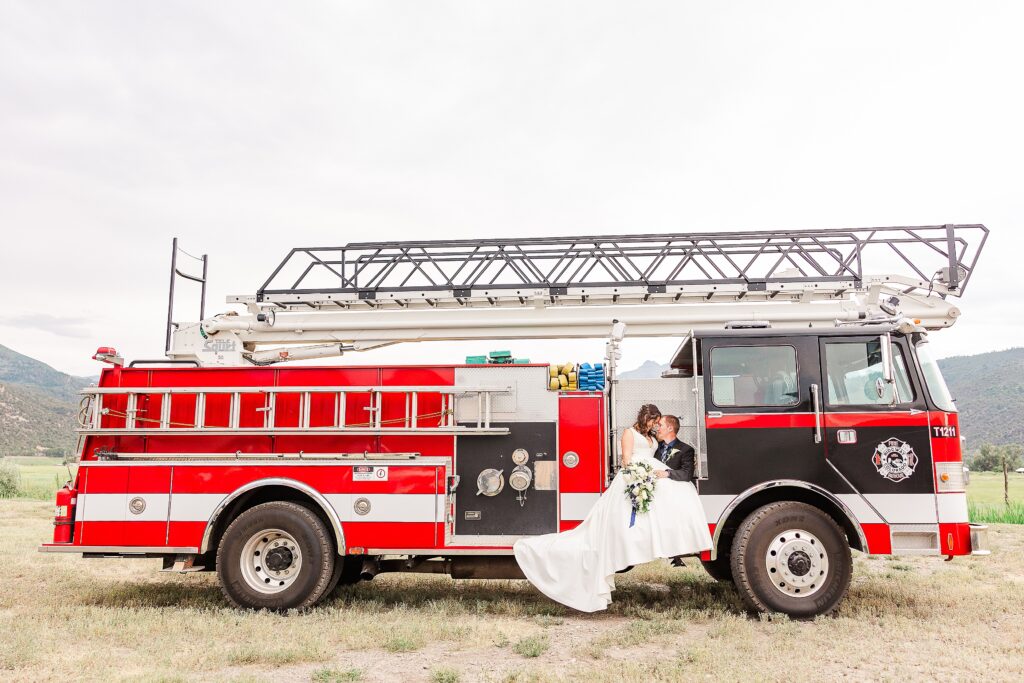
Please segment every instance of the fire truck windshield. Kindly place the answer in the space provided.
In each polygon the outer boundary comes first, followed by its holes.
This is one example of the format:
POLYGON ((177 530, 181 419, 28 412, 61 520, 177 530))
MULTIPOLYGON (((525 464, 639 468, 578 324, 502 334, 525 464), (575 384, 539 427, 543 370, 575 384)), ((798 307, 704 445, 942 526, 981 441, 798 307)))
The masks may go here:
POLYGON ((937 364, 936 360, 931 355, 927 341, 921 340, 916 346, 917 355, 926 381, 928 391, 934 404, 940 409, 947 412, 957 412, 956 406, 937 364))

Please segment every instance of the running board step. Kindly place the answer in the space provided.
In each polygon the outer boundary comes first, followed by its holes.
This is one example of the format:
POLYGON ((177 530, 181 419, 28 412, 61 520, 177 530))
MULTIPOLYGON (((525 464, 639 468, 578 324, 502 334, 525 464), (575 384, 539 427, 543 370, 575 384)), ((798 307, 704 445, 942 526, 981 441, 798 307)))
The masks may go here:
POLYGON ((159 571, 164 572, 187 573, 203 571, 207 568, 203 566, 196 566, 194 563, 197 557, 196 555, 176 555, 173 559, 169 558, 165 558, 163 568, 159 571))

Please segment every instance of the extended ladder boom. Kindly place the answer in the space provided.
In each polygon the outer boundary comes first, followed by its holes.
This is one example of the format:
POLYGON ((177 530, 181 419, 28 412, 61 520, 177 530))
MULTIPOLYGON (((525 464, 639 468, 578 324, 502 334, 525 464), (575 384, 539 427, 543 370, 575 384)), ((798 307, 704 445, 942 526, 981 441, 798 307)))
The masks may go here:
POLYGON ((254 295, 228 297, 228 302, 246 305, 247 314, 227 314, 177 328, 170 356, 223 364, 318 357, 401 342, 431 340, 602 337, 614 318, 628 323, 630 336, 673 336, 693 327, 718 327, 731 320, 768 320, 774 323, 830 325, 887 314, 898 297, 900 312, 932 330, 950 326, 960 313, 946 298, 964 294, 989 231, 982 225, 937 226, 723 233, 369 243, 355 243, 340 247, 292 249, 254 295), (257 348, 269 344, 282 346, 265 352, 257 348))

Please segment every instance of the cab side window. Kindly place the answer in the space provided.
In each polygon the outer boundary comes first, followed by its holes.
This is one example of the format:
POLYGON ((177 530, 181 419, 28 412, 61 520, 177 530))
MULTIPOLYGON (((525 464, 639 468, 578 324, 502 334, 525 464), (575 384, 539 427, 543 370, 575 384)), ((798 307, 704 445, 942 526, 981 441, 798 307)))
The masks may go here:
POLYGON ((796 349, 791 346, 744 346, 740 347, 718 347, 711 350, 712 382, 712 400, 718 407, 760 407, 797 405, 799 396, 797 374, 796 349))
MULTIPOLYGON (((893 385, 884 383, 880 339, 866 341, 850 342, 829 342, 825 344, 828 404, 835 406, 876 405, 893 405, 893 385)), ((906 363, 901 347, 893 344, 897 397, 896 403, 911 403, 915 399, 908 376, 906 363)))

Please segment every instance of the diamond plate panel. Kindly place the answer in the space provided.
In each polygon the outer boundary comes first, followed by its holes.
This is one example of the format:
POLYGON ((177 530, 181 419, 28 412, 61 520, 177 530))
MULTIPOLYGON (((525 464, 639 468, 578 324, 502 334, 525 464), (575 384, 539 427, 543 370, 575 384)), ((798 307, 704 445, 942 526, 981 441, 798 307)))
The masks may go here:
POLYGON ((706 443, 702 385, 698 396, 693 392, 694 378, 666 378, 619 380, 614 389, 614 396, 616 411, 613 439, 618 451, 622 431, 632 425, 641 406, 647 403, 656 404, 663 414, 676 415, 680 421, 678 436, 681 440, 695 447, 700 444, 700 456, 706 472, 706 443))
MULTIPOLYGON (((455 368, 455 385, 462 387, 485 386, 508 386, 512 389, 508 394, 492 394, 491 422, 523 422, 556 421, 558 413, 558 394, 548 389, 548 367, 510 366, 501 365, 460 368, 455 368)), ((476 422, 478 415, 478 402, 475 395, 456 399, 456 417, 459 422, 476 422)))

